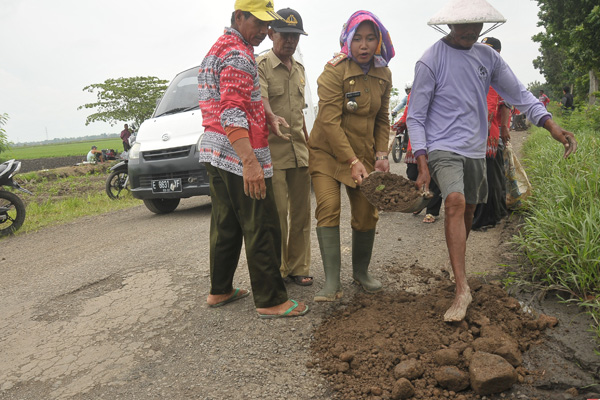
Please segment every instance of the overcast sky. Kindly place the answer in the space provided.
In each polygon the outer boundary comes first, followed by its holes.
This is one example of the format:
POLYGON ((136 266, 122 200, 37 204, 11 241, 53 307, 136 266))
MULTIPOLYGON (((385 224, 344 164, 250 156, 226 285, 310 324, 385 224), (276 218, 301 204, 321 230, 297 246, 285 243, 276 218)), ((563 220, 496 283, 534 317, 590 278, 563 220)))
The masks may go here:
MULTIPOLYGON (((207 51, 230 21, 234 0, 51 0, 0 0, 0 113, 8 113, 9 119, 5 127, 10 141, 22 142, 120 132, 123 123, 112 126, 98 122, 85 126, 85 120, 92 110, 77 110, 78 106, 95 101, 96 95, 81 91, 86 85, 103 82, 110 78, 141 76, 155 76, 169 81, 180 71, 200 64, 207 51)), ((339 48, 339 35, 343 24, 354 11, 365 9, 375 13, 389 30, 396 50, 396 56, 390 63, 395 87, 403 88, 405 82, 412 79, 415 63, 425 50, 442 36, 425 23, 449 0, 361 0, 275 0, 275 10, 288 7, 298 10, 304 21, 304 29, 310 35, 301 37, 300 46, 313 99, 317 103, 316 81, 325 64, 339 48)), ((532 67, 532 60, 539 55, 537 43, 532 42, 531 36, 538 32, 537 2, 532 0, 487 0, 508 19, 506 23, 489 34, 502 40, 502 55, 524 84, 545 79, 532 67)), ((268 37, 256 52, 272 47, 268 37)))

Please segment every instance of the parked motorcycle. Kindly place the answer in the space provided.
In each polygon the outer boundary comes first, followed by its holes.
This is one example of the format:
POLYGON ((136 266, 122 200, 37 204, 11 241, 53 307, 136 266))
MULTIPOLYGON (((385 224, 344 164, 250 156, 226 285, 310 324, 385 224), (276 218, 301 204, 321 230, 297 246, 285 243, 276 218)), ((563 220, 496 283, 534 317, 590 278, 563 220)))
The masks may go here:
POLYGON ((0 164, 0 236, 6 236, 12 234, 21 227, 24 222, 26 213, 25 204, 16 194, 2 189, 3 186, 9 186, 25 193, 32 194, 31 192, 21 187, 13 178, 17 174, 21 167, 21 162, 13 159, 0 164))
POLYGON ((109 198, 114 199, 118 199, 130 190, 129 187, 128 164, 128 160, 126 159, 113 166, 108 170, 111 172, 106 181, 106 192, 109 198))
MULTIPOLYGON (((128 169, 128 152, 124 151, 121 155, 121 161, 109 169, 111 172, 106 181, 105 187, 108 197, 112 199, 119 199, 126 193, 130 191, 128 169)), ((135 136, 131 135, 129 139, 130 147, 135 141, 135 136)))

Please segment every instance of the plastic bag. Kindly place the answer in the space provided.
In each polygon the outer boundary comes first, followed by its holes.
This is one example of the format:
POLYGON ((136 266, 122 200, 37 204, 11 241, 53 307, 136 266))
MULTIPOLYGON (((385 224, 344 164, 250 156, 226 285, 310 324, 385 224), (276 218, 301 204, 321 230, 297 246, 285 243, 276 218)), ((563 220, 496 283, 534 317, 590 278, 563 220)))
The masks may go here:
POLYGON ((522 205, 522 201, 526 199, 531 194, 532 188, 525 171, 519 161, 514 151, 510 142, 507 142, 503 153, 506 182, 506 204, 509 209, 517 209, 522 205))

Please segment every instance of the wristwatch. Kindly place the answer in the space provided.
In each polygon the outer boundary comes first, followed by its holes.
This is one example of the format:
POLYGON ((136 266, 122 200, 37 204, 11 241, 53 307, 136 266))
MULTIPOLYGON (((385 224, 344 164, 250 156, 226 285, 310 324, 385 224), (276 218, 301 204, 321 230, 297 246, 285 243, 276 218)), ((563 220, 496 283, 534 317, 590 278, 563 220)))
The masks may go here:
POLYGON ((376 161, 383 160, 388 160, 388 156, 386 155, 382 156, 376 156, 375 159, 376 161))

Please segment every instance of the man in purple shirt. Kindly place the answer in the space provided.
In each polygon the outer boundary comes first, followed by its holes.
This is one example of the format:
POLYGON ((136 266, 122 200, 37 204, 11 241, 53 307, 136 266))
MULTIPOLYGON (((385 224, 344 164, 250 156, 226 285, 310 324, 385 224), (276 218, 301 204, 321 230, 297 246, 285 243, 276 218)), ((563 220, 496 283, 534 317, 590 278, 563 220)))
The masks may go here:
POLYGON ((490 85, 506 100, 527 115, 531 122, 548 130, 554 139, 562 143, 565 149, 564 158, 576 151, 577 144, 572 133, 564 130, 554 122, 544 106, 524 86, 516 77, 510 68, 493 48, 477 42, 484 23, 489 22, 498 24, 505 21, 501 14, 484 0, 477 0, 474 5, 472 0, 453 0, 430 21, 429 25, 448 25, 450 32, 426 51, 416 65, 407 122, 414 154, 417 159, 419 174, 416 184, 418 188, 427 188, 432 177, 441 189, 445 204, 445 235, 456 286, 455 299, 443 317, 445 321, 462 321, 472 299, 466 276, 465 259, 466 241, 470 231, 476 204, 486 202, 487 190, 485 159, 487 136, 487 109, 486 96, 490 85))

